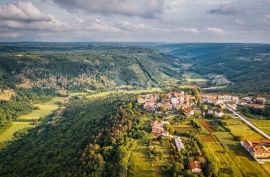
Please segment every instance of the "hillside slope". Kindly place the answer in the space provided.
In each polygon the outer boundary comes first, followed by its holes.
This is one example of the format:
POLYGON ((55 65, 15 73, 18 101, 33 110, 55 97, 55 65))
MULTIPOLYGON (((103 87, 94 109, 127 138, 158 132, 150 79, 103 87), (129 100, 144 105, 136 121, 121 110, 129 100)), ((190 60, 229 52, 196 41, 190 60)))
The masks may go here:
POLYGON ((88 88, 93 90, 111 87, 118 85, 151 86, 156 86, 162 83, 167 76, 163 73, 164 68, 169 70, 170 56, 161 54, 159 51, 151 49, 127 46, 105 46, 101 44, 92 44, 62 43, 58 44, 50 43, 33 43, 19 44, 21 43, 10 44, 2 43, 0 46, 0 75, 2 76, 0 80, 0 87, 17 88, 31 88, 54 89, 73 89, 88 88))
POLYGON ((269 92, 270 88, 270 45, 262 44, 206 44, 178 44, 164 45, 160 46, 161 50, 170 54, 177 56, 179 64, 184 63, 191 64, 190 71, 198 73, 208 79, 209 79, 209 86, 215 86, 219 84, 214 80, 226 81, 225 85, 227 86, 224 90, 239 92, 239 91, 264 92, 269 92))

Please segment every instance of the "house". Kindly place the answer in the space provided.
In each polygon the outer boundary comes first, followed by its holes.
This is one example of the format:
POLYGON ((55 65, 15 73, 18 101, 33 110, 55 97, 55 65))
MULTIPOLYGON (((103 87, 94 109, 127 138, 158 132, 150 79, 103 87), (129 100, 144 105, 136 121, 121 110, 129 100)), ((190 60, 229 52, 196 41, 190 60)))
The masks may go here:
POLYGON ((161 136, 169 136, 169 132, 165 131, 163 127, 164 122, 153 121, 151 124, 152 128, 152 134, 158 135, 161 136))
POLYGON ((189 108, 185 109, 184 110, 184 114, 187 116, 193 116, 195 114, 194 110, 193 110, 189 108))
POLYGON ((192 172, 193 173, 201 173, 202 169, 201 168, 200 162, 193 160, 194 161, 190 161, 189 164, 189 168, 192 172))
POLYGON ((180 103, 178 98, 174 97, 171 98, 172 107, 175 108, 176 108, 179 103, 180 103))
POLYGON ((248 106, 253 108, 260 109, 264 109, 265 107, 265 105, 261 104, 248 104, 248 106))
POLYGON ((265 104, 266 102, 266 98, 262 97, 257 97, 256 99, 255 97, 255 102, 261 104, 265 104))
POLYGON ((156 110, 157 106, 154 102, 146 102, 143 107, 144 109, 150 112, 152 112, 156 110))
POLYGON ((250 154, 254 159, 261 163, 263 163, 265 161, 270 161, 270 140, 257 140, 251 141, 248 140, 241 142, 241 144, 250 154))
POLYGON ((253 102, 252 101, 252 98, 248 97, 244 97, 243 99, 242 97, 242 101, 249 103, 253 102))
POLYGON ((223 117, 224 113, 222 112, 215 111, 214 114, 215 116, 220 118, 223 117))
POLYGON ((176 137, 178 138, 175 138, 175 143, 178 151, 181 151, 179 150, 184 149, 184 145, 180 137, 176 137))

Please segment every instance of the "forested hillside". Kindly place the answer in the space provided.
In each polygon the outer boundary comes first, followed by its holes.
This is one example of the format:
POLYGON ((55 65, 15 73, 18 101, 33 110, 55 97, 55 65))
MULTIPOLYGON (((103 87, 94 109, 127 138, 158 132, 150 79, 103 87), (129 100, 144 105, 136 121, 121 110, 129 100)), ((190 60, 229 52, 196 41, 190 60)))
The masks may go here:
POLYGON ((179 57, 178 62, 179 64, 186 63, 192 66, 188 69, 191 71, 200 74, 209 80, 208 84, 211 86, 216 86, 221 85, 224 81, 226 86, 225 90, 237 92, 241 91, 258 92, 269 92, 270 88, 270 45, 264 44, 206 44, 181 44, 161 45, 160 50, 179 57))
POLYGON ((170 64, 174 59, 172 56, 163 54, 157 50, 131 44, 127 45, 120 43, 113 44, 89 43, 0 43, 0 114, 0 129, 6 124, 21 115, 30 112, 33 108, 33 103, 40 101, 44 101, 43 96, 53 96, 57 93, 66 93, 69 91, 78 91, 87 90, 96 91, 113 90, 126 85, 143 88, 154 86, 159 87, 166 85, 169 80, 175 80, 170 76, 178 77, 176 73, 171 69, 170 64))
POLYGON ((127 104, 128 98, 123 95, 117 95, 113 96, 90 100, 86 99, 74 99, 61 114, 55 114, 49 117, 41 123, 41 125, 31 130, 21 138, 7 146, 4 150, 0 152, 0 176, 6 177, 23 176, 33 177, 40 176, 53 176, 57 177, 62 176, 91 176, 95 177, 102 176, 119 176, 124 167, 120 163, 123 151, 120 147, 125 141, 124 137, 128 132, 136 123, 139 119, 138 114, 132 108, 132 103, 127 104))
POLYGON ((86 88, 95 90, 120 85, 151 86, 156 86, 162 83, 166 76, 162 70, 168 70, 168 65, 170 64, 171 56, 162 54, 156 50, 136 47, 124 46, 104 46, 101 44, 92 44, 62 43, 63 45, 47 43, 31 43, 19 44, 0 44, 0 76, 1 74, 0 85, 1 88, 30 88, 53 89, 79 89, 86 88))

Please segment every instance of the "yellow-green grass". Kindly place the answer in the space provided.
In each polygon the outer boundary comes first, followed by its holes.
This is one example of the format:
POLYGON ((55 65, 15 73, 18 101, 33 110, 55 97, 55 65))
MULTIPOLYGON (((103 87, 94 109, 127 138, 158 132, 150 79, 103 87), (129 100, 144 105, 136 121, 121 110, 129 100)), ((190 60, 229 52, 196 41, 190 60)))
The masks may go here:
POLYGON ((249 118, 248 120, 258 127, 260 129, 266 133, 270 135, 270 120, 263 120, 251 119, 249 118))
POLYGON ((193 83, 195 82, 199 83, 203 83, 207 82, 207 79, 202 78, 201 76, 196 73, 188 72, 187 72, 183 74, 184 79, 189 83, 193 83))
POLYGON ((224 152, 224 148, 221 146, 219 142, 207 142, 209 143, 204 143, 204 151, 206 154, 210 159, 217 167, 219 172, 218 176, 232 176, 238 177, 242 176, 238 169, 235 168, 235 165, 233 157, 232 159, 228 152, 224 152), (229 169, 230 169, 234 171, 233 174, 231 172, 227 172, 228 170, 229 169))
POLYGON ((269 170, 270 172, 269 164, 260 165, 253 159, 251 157, 244 149, 240 144, 238 141, 234 140, 233 136, 228 132, 215 132, 213 133, 220 143, 222 144, 223 148, 227 149, 226 153, 233 159, 232 165, 238 168, 234 170, 240 172, 244 176, 260 176, 265 177, 270 175, 269 170))
POLYGON ((21 130, 25 128, 30 128, 35 126, 30 122, 12 122, 10 127, 9 127, 1 134, 0 135, 0 142, 4 142, 10 140, 12 140, 12 138, 14 134, 15 133, 20 130, 21 130))
POLYGON ((136 147, 132 152, 130 156, 129 162, 128 175, 130 177, 154 177, 155 175, 155 171, 152 165, 152 159, 150 156, 149 151, 149 147, 147 146, 141 142, 139 142, 136 147))
POLYGON ((163 176, 161 168, 169 164, 173 161, 173 158, 170 150, 171 146, 170 141, 162 141, 164 142, 160 144, 158 141, 153 141, 153 145, 150 145, 160 152, 158 155, 153 156, 153 166, 156 172, 156 175, 154 176, 160 177, 158 176, 163 176))
POLYGON ((151 145, 149 146, 143 143, 143 141, 137 141, 137 145, 133 149, 129 158, 128 169, 128 176, 131 177, 159 177, 164 176, 161 171, 162 167, 167 165, 171 163, 173 159, 169 148, 170 148, 170 142, 164 142, 160 144, 159 140, 158 142, 153 140, 151 145), (150 151, 149 149, 150 147, 154 149, 160 153, 156 155, 150 155, 150 151))
POLYGON ((171 126, 175 129, 173 130, 180 131, 192 131, 197 129, 192 125, 190 121, 186 121, 184 122, 178 123, 171 126))
POLYGON ((260 134, 253 130, 247 125, 240 120, 238 119, 229 119, 227 120, 223 120, 223 122, 226 122, 226 127, 230 129, 231 133, 235 136, 239 136, 246 140, 255 140, 266 139, 260 135, 260 134))
POLYGON ((35 119, 44 118, 51 114, 52 112, 58 108, 58 103, 62 101, 65 98, 61 97, 54 97, 53 99, 48 102, 40 104, 36 104, 34 105, 40 108, 37 110, 35 110, 28 114, 20 116, 18 119, 23 120, 31 120, 35 119))

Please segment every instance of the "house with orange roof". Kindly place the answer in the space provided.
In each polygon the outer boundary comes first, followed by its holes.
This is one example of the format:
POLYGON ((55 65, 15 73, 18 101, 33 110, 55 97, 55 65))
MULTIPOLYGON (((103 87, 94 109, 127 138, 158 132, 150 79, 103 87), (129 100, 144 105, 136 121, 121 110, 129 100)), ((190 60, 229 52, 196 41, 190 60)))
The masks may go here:
POLYGON ((201 168, 200 162, 193 160, 194 161, 189 161, 189 165, 188 165, 190 170, 191 170, 192 173, 201 173, 202 169, 201 168))
POLYGON ((253 141, 245 140, 247 141, 242 141, 241 144, 250 154, 257 162, 262 163, 266 162, 270 162, 270 140, 257 140, 253 141))

